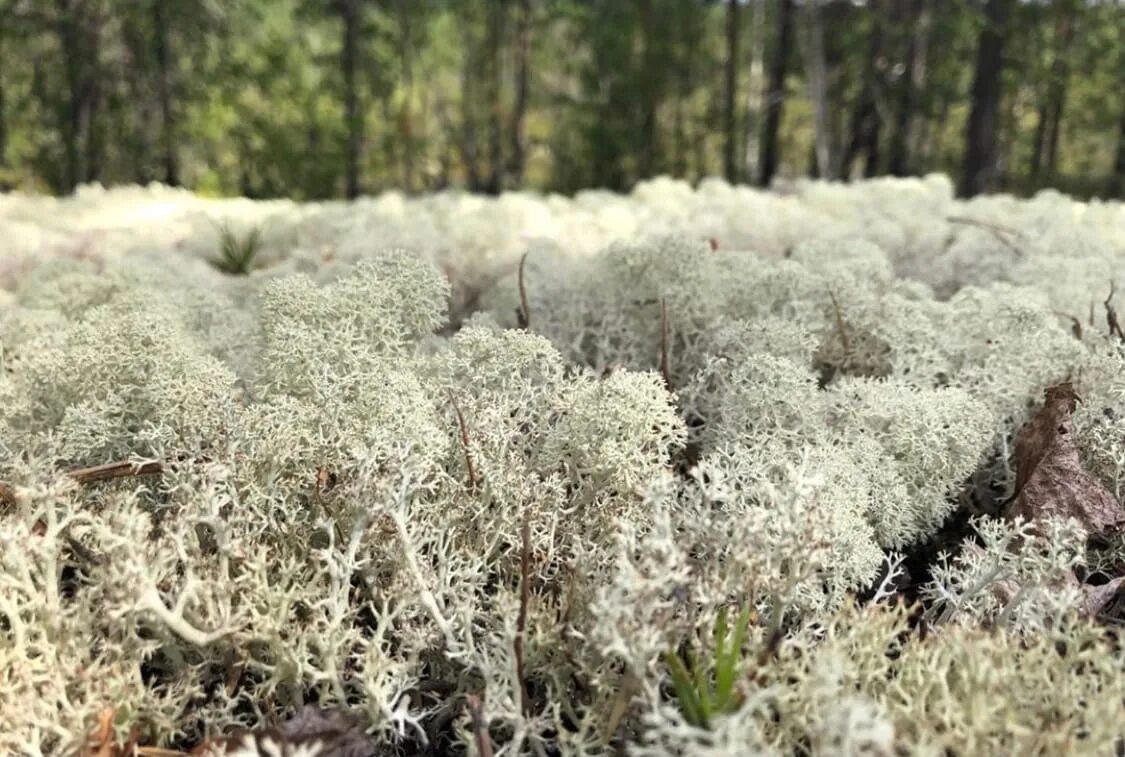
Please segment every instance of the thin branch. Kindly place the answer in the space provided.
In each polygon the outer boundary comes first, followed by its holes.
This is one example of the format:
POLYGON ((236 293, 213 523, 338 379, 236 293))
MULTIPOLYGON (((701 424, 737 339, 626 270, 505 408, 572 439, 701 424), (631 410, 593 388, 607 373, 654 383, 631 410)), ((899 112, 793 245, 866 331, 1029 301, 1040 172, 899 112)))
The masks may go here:
POLYGON ((1055 310, 1057 311, 1052 311, 1057 315, 1069 319, 1072 324, 1071 330, 1074 337, 1081 341, 1083 338, 1083 328, 1080 319, 1074 316, 1064 312, 1055 310))
POLYGON ((138 463, 127 461, 121 461, 67 471, 67 475, 81 483, 88 483, 132 476, 159 475, 163 473, 163 464, 159 461, 149 461, 138 463))
POLYGON ((518 684, 520 689, 521 707, 525 717, 530 717, 531 709, 526 681, 524 654, 524 645, 528 610, 530 599, 530 564, 531 560, 530 529, 528 516, 526 510, 521 527, 520 588, 520 604, 517 619, 517 626, 514 647, 518 684))
POLYGON ((1024 234, 1018 230, 1008 227, 962 216, 949 216, 945 220, 950 223, 973 226, 990 232, 996 239, 1018 255, 1022 256, 1023 251, 1010 240, 1006 235, 1011 235, 1021 239, 1025 239, 1024 234))
POLYGON ((65 537, 66 542, 77 557, 90 564, 96 566, 101 566, 104 562, 104 558, 92 551, 71 535, 67 534, 65 537))
POLYGON ((1125 333, 1119 323, 1116 312, 1111 302, 1115 294, 1115 282, 1111 281, 1109 294, 1103 304, 1105 308, 1108 328, 1111 336, 1115 335, 1123 342, 1125 342, 1125 333))
POLYGON ((626 713, 636 686, 636 681, 632 673, 627 671, 615 697, 613 706, 610 712, 602 733, 602 745, 608 746, 616 734, 626 713))
POLYGON ((669 350, 668 323, 666 302, 663 296, 660 300, 660 360, 659 369, 664 382, 669 392, 673 391, 673 386, 670 373, 669 360, 669 350))
POLYGON ((484 717, 481 700, 475 695, 469 694, 466 698, 471 718, 475 741, 479 757, 493 757, 493 748, 486 721, 484 717))
POLYGON ((525 264, 528 253, 525 252, 521 257, 518 269, 518 285, 520 301, 520 306, 517 310, 517 321, 519 329, 529 330, 530 324, 530 314, 527 293, 525 283, 525 264))
POLYGON ((476 490, 479 482, 470 449, 470 439, 467 424, 463 414, 457 402, 452 390, 448 390, 449 397, 456 414, 459 426, 461 442, 466 462, 470 489, 476 490))
MULTIPOLYGON (((84 484, 126 477, 154 475, 159 475, 163 473, 164 467, 160 461, 149 461, 138 463, 127 461, 118 461, 90 467, 86 467, 68 471, 64 474, 80 483, 84 484)), ((14 489, 0 482, 0 510, 13 506, 17 503, 14 489)))
POLYGON ((845 357, 850 354, 851 350, 850 340, 843 315, 842 310, 833 290, 828 290, 834 310, 834 316, 844 352, 845 357))

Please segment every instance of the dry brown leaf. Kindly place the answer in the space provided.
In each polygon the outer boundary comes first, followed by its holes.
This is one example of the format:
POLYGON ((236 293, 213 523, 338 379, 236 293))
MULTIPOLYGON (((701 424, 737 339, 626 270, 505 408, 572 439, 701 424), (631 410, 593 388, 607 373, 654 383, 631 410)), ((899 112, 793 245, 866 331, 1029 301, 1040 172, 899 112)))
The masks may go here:
POLYGON ((1122 584, 1125 580, 1125 575, 1114 579, 1103 585, 1093 586, 1088 585, 1083 587, 1085 595, 1084 610, 1090 617, 1095 617, 1108 605, 1114 600, 1122 584))
POLYGON ((309 705, 296 712, 291 719, 275 727, 255 730, 239 730, 227 736, 206 742, 195 748, 191 754, 200 757, 217 757, 233 749, 265 755, 283 753, 287 754, 301 745, 310 750, 304 753, 318 757, 374 757, 377 751, 374 741, 366 735, 363 727, 355 717, 341 710, 322 709, 309 705))
POLYGON ((1030 521, 1041 521, 1050 517, 1073 517, 1082 524, 1090 535, 1100 534, 1125 526, 1125 510, 1113 495, 1083 468, 1075 441, 1072 417, 1078 398, 1072 384, 1068 381, 1046 389, 1044 406, 1017 434, 1014 446, 1017 477, 1015 495, 1006 509, 1009 519, 1019 516, 1030 521))
POLYGON ((0 513, 4 512, 11 508, 14 508, 17 503, 16 496, 14 490, 5 484, 0 483, 0 513))

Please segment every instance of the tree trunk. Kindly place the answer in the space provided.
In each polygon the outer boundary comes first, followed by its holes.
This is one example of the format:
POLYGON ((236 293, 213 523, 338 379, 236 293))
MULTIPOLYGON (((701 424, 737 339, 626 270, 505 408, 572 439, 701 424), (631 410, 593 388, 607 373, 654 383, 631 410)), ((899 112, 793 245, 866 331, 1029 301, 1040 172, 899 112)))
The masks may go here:
POLYGON ((814 145, 818 177, 831 180, 835 178, 827 82, 827 67, 824 44, 824 27, 819 0, 806 4, 806 58, 809 95, 814 107, 815 119, 814 145))
POLYGON ((67 98, 62 113, 60 128, 63 141, 65 163, 63 188, 66 193, 73 192, 82 178, 82 170, 79 146, 85 101, 83 65, 79 35, 80 26, 76 17, 76 11, 70 0, 57 0, 56 6, 58 13, 57 32, 62 50, 67 90, 67 98))
POLYGON ((1053 181, 1056 175, 1058 147, 1062 115, 1068 87, 1069 71, 1069 58, 1074 35, 1075 19, 1071 8, 1063 6, 1056 30, 1058 41, 1055 60, 1053 61, 1050 85, 1048 92, 1048 108, 1049 126, 1046 138, 1046 167, 1048 180, 1053 181))
POLYGON ((503 74, 501 63, 505 9, 503 0, 487 0, 488 13, 486 51, 488 94, 488 134, 489 174, 485 189, 489 194, 499 194, 504 186, 502 78, 503 74))
POLYGON ((1029 178, 1032 186, 1038 186, 1041 173, 1044 147, 1046 141, 1045 137, 1047 130, 1048 115, 1047 100, 1045 98, 1039 102, 1036 112, 1036 125, 1033 138, 1031 158, 1030 157, 1029 178))
POLYGON ((344 84, 344 98, 347 138, 345 159, 346 195, 347 199, 356 199, 360 193, 360 162, 363 127, 363 116, 360 105, 356 79, 358 66, 359 30, 359 12, 357 0, 339 0, 337 7, 343 22, 343 31, 341 65, 344 84))
POLYGON ((1058 14, 1055 20, 1055 34, 1053 58, 1049 73, 1045 96, 1038 109, 1036 130, 1030 170, 1032 184, 1038 186, 1043 172, 1045 156, 1046 179, 1053 182, 1057 167, 1057 152, 1062 114, 1066 96, 1069 74, 1069 57, 1075 29, 1075 8, 1069 3, 1062 3, 1058 9, 1058 14))
POLYGON ((1107 189, 1107 195, 1125 199, 1125 106, 1123 104, 1119 118, 1117 140, 1113 174, 1110 179, 1107 189))
POLYGON ((1004 47, 1008 36, 1010 18, 1016 0, 988 0, 985 9, 986 24, 979 36, 976 62, 971 95, 971 109, 965 136, 965 151, 959 195, 972 196, 993 187, 997 172, 997 143, 1004 47))
MULTIPOLYGON (((4 81, 4 72, 0 69, 0 170, 7 167, 6 151, 8 140, 6 115, 6 105, 4 81)), ((4 52, 3 48, 4 44, 3 34, 0 32, 0 61, 4 56, 4 52)), ((3 190, 3 181, 0 179, 0 190, 3 190)))
POLYGON ((927 0, 912 0, 909 6, 897 3, 892 6, 896 10, 902 10, 905 17, 901 24, 910 29, 904 59, 904 70, 899 83, 895 114, 895 125, 889 148, 888 163, 888 173, 897 176, 906 176, 915 172, 913 150, 916 146, 920 120, 921 98, 924 89, 930 18, 927 0))
POLYGON ((725 63, 724 100, 724 173, 727 181, 732 184, 738 181, 737 150, 737 133, 736 94, 738 87, 739 26, 739 10, 740 0, 728 0, 726 18, 726 31, 727 55, 725 63))
POLYGON ((763 75, 764 64, 765 0, 749 0, 753 3, 751 17, 751 40, 752 52, 748 86, 746 87, 747 97, 745 128, 745 179, 751 183, 758 183, 759 177, 760 142, 759 137, 762 103, 762 90, 759 83, 763 75))
POLYGON ((399 37, 399 53, 403 94, 398 115, 398 123, 400 139, 400 150, 404 191, 411 194, 415 189, 415 174, 416 170, 414 128, 413 48, 411 8, 412 2, 408 0, 399 0, 398 9, 399 37))
POLYGON ((788 65, 789 53, 793 37, 793 0, 778 0, 777 32, 773 54, 770 62, 769 81, 766 99, 766 115, 761 142, 761 155, 760 160, 761 172, 759 182, 761 186, 768 188, 777 170, 779 161, 779 149, 778 140, 785 96, 785 81, 788 65))
POLYGON ((636 0, 638 5, 642 74, 640 78, 640 140, 638 160, 638 178, 647 178, 653 175, 655 169, 657 148, 657 122, 658 96, 656 84, 657 54, 655 39, 656 20, 652 0, 636 0))
MULTIPOLYGON (((103 167, 106 142, 103 122, 99 117, 103 100, 100 76, 91 76, 86 83, 87 96, 84 118, 82 124, 82 130, 85 135, 85 148, 83 180, 87 183, 100 181, 103 167)), ((96 61, 99 57, 100 40, 95 37, 92 41, 92 60, 96 61)))
POLYGON ((527 149, 526 116, 529 102, 532 10, 531 0, 519 0, 515 36, 515 89, 510 131, 511 142, 510 146, 509 179, 516 188, 523 184, 526 165, 527 149))
POLYGON ((169 30, 166 22, 163 0, 157 0, 153 5, 154 15, 155 53, 158 70, 158 89, 161 117, 161 144, 165 183, 171 186, 179 186, 180 182, 177 150, 176 123, 172 105, 172 92, 169 30))
POLYGON ((864 176, 869 178, 878 174, 880 118, 877 105, 879 68, 883 50, 883 14, 894 9, 882 8, 882 4, 873 0, 869 7, 871 23, 863 85, 851 119, 849 141, 841 162, 842 169, 841 176, 845 179, 850 177, 853 163, 860 154, 865 156, 864 176))
POLYGON ((464 52, 461 75, 461 126, 458 144, 465 170, 468 189, 472 192, 482 191, 484 183, 477 132, 477 114, 478 96, 476 83, 476 68, 479 51, 470 26, 467 22, 463 27, 463 48, 464 52))

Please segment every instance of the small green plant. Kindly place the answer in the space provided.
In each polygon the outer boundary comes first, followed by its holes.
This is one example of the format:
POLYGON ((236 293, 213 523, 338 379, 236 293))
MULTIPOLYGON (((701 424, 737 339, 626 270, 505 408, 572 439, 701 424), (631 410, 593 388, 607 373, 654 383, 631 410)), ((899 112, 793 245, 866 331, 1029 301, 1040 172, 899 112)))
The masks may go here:
POLYGON ((735 685, 742 668, 743 649, 752 615, 750 608, 742 609, 732 630, 728 627, 727 610, 722 608, 715 623, 713 656, 711 660, 700 659, 689 650, 686 661, 674 650, 666 651, 665 656, 681 711, 688 723, 708 729, 714 716, 734 712, 743 703, 744 695, 735 685))
POLYGON ((255 226, 244 236, 240 236, 233 230, 228 222, 224 221, 218 228, 219 234, 219 254, 209 261, 215 268, 225 273, 233 275, 245 275, 249 273, 262 246, 263 230, 262 226, 255 226))

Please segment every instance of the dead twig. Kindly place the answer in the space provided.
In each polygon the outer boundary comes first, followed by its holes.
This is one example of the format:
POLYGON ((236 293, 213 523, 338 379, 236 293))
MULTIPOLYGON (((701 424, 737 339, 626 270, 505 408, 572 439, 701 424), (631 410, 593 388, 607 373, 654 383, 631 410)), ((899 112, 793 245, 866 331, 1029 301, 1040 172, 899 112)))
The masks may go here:
POLYGON ((845 357, 850 354, 851 350, 850 340, 841 308, 834 291, 829 290, 830 297, 834 310, 834 315, 838 332, 840 336, 842 346, 844 351, 845 357))
POLYGON ((1125 342, 1125 334, 1118 320, 1116 312, 1111 302, 1115 294, 1115 282, 1111 280, 1109 294, 1103 304, 1105 308, 1106 312, 1107 323, 1111 337, 1116 336, 1123 342, 1125 342))
POLYGON ((69 547, 79 558, 88 563, 95 566, 101 566, 104 562, 104 558, 92 551, 71 535, 67 534, 65 539, 69 547))
POLYGON ((448 396, 456 414, 459 426, 461 442, 465 457, 470 488, 474 490, 477 488, 479 482, 470 449, 470 439, 466 421, 452 390, 448 390, 448 396))
POLYGON ((1080 319, 1074 316, 1064 312, 1055 310, 1054 313, 1059 316, 1070 320, 1072 324, 1071 330, 1074 337, 1080 341, 1083 339, 1083 328, 1080 319))
POLYGON ((602 734, 602 744, 608 746, 616 734, 626 713, 636 686, 636 681, 632 673, 626 672, 611 709, 602 734))
POLYGON ((493 748, 486 721, 484 717, 482 702, 476 695, 468 694, 466 700, 472 722, 474 737, 479 757, 493 757, 493 748))
POLYGON ((521 257, 518 269, 518 286, 520 302, 520 306, 517 310, 517 321, 519 329, 529 330, 530 324, 530 314, 527 293, 525 283, 525 264, 528 253, 525 252, 521 257))
POLYGON ((666 303, 665 299, 661 297, 660 302, 661 313, 660 318, 660 358, 659 369, 666 387, 669 392, 673 391, 673 386, 670 373, 669 354, 668 321, 666 303))
POLYGON ((968 225, 988 231, 995 238, 1019 256, 1023 256, 1023 251, 1005 235, 1010 235, 1021 239, 1026 239, 1023 233, 1018 230, 1008 227, 963 216, 947 216, 946 221, 950 223, 968 225))
POLYGON ((69 471, 65 474, 80 483, 88 483, 132 476, 161 475, 165 468, 160 461, 149 461, 138 463, 127 461, 118 461, 95 466, 82 468, 69 471))
POLYGON ((514 648, 517 676, 521 698, 521 708, 525 717, 530 717, 531 709, 526 681, 524 647, 528 609, 530 601, 530 567, 531 559, 530 528, 528 515, 525 511, 521 528, 520 585, 520 599, 514 648))

